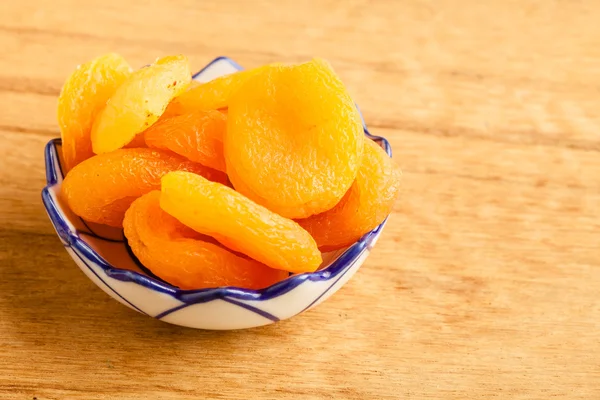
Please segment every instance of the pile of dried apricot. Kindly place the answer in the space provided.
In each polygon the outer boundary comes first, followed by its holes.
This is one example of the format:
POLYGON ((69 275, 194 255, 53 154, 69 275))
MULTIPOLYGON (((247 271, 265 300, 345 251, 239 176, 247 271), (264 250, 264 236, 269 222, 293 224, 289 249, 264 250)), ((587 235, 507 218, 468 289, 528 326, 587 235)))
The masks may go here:
POLYGON ((364 136, 360 116, 346 88, 328 63, 319 59, 299 64, 272 64, 232 74, 201 84, 192 82, 188 60, 183 55, 165 57, 135 72, 120 55, 106 54, 78 67, 65 83, 59 97, 58 116, 62 140, 62 157, 67 174, 62 184, 62 195, 73 212, 87 221, 123 228, 128 244, 140 262, 160 278, 183 289, 229 286, 260 289, 284 279, 291 273, 313 272, 322 264, 322 252, 346 248, 382 222, 391 211, 399 189, 400 170, 379 146, 364 136))

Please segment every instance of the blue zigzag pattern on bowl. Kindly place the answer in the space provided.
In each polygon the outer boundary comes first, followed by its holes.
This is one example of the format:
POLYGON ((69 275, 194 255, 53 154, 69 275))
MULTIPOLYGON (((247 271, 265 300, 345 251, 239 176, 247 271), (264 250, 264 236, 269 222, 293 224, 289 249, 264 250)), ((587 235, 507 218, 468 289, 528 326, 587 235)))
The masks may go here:
MULTIPOLYGON (((132 282, 151 290, 169 295, 183 303, 153 316, 160 319, 191 305, 221 300, 245 309, 272 321, 278 321, 279 317, 241 301, 265 301, 285 294, 307 281, 315 282, 332 281, 328 288, 313 300, 304 310, 309 309, 322 298, 341 280, 363 253, 371 249, 386 223, 387 219, 349 248, 324 269, 315 272, 295 275, 265 289, 253 290, 234 287, 224 287, 195 290, 183 290, 149 276, 130 270, 115 268, 93 250, 80 236, 88 236, 98 240, 125 244, 124 240, 117 240, 100 236, 93 231, 85 221, 79 219, 86 230, 76 230, 70 228, 65 216, 61 214, 49 189, 56 185, 64 176, 57 147, 61 145, 61 139, 53 139, 47 143, 45 150, 45 160, 47 185, 42 191, 42 199, 50 219, 65 247, 70 248, 87 268, 109 289, 125 302, 141 313, 148 315, 137 306, 122 296, 99 275, 89 263, 92 263, 100 267, 108 277, 124 282, 132 282)), ((362 120, 365 135, 379 144, 391 158, 392 154, 391 147, 386 139, 369 133, 360 110, 357 105, 362 120)), ((239 70, 243 69, 238 63, 226 57, 218 57, 193 76, 196 78, 216 62, 226 61, 239 70)))
POLYGON ((91 266, 85 258, 84 259, 80 253, 76 250, 71 247, 73 252, 79 259, 96 277, 100 282, 114 293, 121 299, 128 304, 133 308, 142 314, 149 315, 143 311, 135 305, 125 298, 117 291, 108 284, 91 266))

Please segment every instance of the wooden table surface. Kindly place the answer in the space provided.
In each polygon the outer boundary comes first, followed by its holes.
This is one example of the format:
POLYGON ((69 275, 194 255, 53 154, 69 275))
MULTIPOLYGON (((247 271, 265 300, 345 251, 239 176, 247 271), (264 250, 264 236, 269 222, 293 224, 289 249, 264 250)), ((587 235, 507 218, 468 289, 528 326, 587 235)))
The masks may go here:
POLYGON ((6 399, 461 399, 600 399, 600 16, 599 1, 502 0, 424 1, 219 1, 7 0, 0 3, 0 399, 6 399), (76 65, 108 51, 117 51, 138 67, 163 54, 185 53, 196 70, 218 55, 229 55, 248 68, 275 61, 301 61, 317 56, 329 59, 359 104, 373 133, 389 138, 403 173, 403 191, 381 240, 359 273, 339 292, 314 310, 273 326, 238 332, 207 332, 175 327, 137 314, 108 297, 85 277, 61 246, 42 207, 39 194, 44 184, 43 145, 58 134, 55 102, 63 81, 76 65))

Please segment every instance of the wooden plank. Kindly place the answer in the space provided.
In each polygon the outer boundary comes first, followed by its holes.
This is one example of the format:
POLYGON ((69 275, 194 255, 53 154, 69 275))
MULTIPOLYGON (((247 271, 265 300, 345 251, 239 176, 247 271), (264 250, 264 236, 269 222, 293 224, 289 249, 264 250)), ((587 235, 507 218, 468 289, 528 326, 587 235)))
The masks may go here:
POLYGON ((600 223, 600 69, 600 4, 592 0, 570 1, 390 1, 198 1, 26 0, 0 3, 0 106, 0 266, 0 399, 240 399, 436 399, 495 398, 536 399, 600 399, 600 256, 598 250, 600 223), (365 265, 345 287, 313 311, 272 326, 241 332, 204 332, 167 325, 138 314, 113 301, 84 276, 60 245, 41 203, 40 192, 45 183, 43 153, 45 142, 59 135, 56 123, 56 97, 65 78, 79 64, 108 51, 120 52, 137 68, 164 54, 185 53, 196 70, 218 55, 228 55, 249 67, 275 61, 302 61, 318 55, 331 61, 361 108, 373 134, 388 137, 403 173, 403 190, 383 235, 365 265))

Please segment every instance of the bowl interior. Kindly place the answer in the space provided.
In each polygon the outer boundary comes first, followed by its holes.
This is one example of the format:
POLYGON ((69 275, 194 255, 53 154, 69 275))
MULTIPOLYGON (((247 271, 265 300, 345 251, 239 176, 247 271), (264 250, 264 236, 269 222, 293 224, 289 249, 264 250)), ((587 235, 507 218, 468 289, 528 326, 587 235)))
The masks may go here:
MULTIPOLYGON (((386 221, 352 245, 346 248, 323 254, 323 263, 317 272, 292 275, 285 280, 265 289, 253 290, 231 287, 194 290, 182 290, 156 277, 138 261, 131 251, 121 229, 112 228, 85 221, 71 212, 60 196, 60 190, 63 178, 61 143, 59 138, 48 143, 45 150, 47 186, 42 190, 42 198, 49 216, 64 246, 72 249, 74 254, 92 270, 88 263, 99 265, 107 276, 121 281, 136 283, 150 289, 169 294, 183 301, 196 301, 201 298, 208 298, 224 295, 240 299, 261 299, 276 296, 291 290, 306 280, 328 280, 343 272, 344 268, 360 257, 363 252, 374 245, 386 221)), ((238 64, 226 57, 219 57, 210 63, 193 77, 196 81, 203 82, 243 69, 238 64)), ((379 144, 391 156, 391 149, 388 142, 383 138, 370 135, 363 121, 365 135, 379 144)), ((101 276, 94 272, 101 281, 101 276)))

